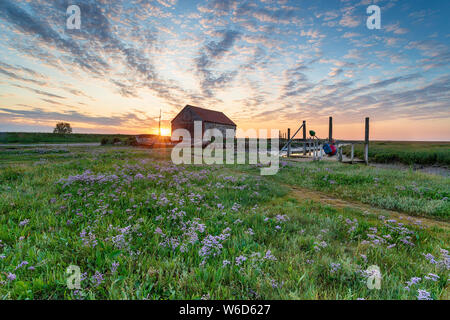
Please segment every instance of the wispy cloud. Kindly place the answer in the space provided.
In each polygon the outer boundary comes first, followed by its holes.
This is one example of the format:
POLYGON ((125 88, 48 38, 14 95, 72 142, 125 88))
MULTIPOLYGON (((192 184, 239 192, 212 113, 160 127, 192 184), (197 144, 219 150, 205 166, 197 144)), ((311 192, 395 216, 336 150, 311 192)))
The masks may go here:
POLYGON ((382 30, 369 30, 366 26, 366 7, 374 1, 359 0, 325 1, 326 5, 305 0, 270 1, 204 0, 183 1, 169 0, 88 0, 81 1, 56 0, 22 1, 2 0, 0 4, 0 25, 2 29, 2 41, 0 45, 0 84, 2 92, 2 118, 16 122, 27 119, 64 119, 92 125, 148 127, 152 124, 152 115, 158 114, 161 108, 168 118, 189 102, 225 111, 238 123, 253 122, 258 126, 272 120, 283 124, 295 121, 296 116, 306 119, 315 119, 332 113, 348 122, 355 121, 364 114, 382 119, 398 117, 412 119, 417 117, 442 118, 448 105, 448 76, 450 65, 450 38, 445 27, 448 23, 441 2, 432 3, 420 0, 405 6, 396 1, 376 0, 382 9, 382 30), (82 26, 80 30, 66 30, 66 10, 69 4, 80 5, 82 26), (144 110, 145 116, 133 110, 144 110), (102 115, 91 115, 92 109, 102 115))

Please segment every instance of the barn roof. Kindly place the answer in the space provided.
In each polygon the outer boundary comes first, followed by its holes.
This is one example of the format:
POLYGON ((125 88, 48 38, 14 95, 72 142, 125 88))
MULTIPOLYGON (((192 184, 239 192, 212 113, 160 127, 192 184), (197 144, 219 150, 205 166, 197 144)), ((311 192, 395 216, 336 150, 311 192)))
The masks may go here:
POLYGON ((186 105, 185 107, 180 113, 184 110, 186 109, 190 109, 191 110, 200 117, 203 121, 208 122, 235 126, 237 125, 222 112, 206 109, 190 105, 186 105))

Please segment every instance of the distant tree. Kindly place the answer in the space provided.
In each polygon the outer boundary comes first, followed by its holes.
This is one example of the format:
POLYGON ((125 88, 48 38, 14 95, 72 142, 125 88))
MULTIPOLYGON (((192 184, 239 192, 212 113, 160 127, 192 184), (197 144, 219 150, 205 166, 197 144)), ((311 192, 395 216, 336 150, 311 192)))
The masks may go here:
POLYGON ((53 132, 53 133, 62 134, 68 134, 72 133, 72 129, 69 123, 62 122, 58 122, 60 123, 57 123, 55 128, 53 132))

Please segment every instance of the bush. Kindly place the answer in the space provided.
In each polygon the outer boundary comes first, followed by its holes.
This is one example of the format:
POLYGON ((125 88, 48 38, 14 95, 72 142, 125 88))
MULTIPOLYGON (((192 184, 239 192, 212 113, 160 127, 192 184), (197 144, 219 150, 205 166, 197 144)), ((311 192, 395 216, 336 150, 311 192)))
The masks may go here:
POLYGON ((58 134, 68 134, 72 133, 72 129, 69 123, 64 122, 60 122, 58 123, 57 123, 55 128, 53 132, 53 133, 58 134))
POLYGON ((126 145, 134 146, 138 145, 136 138, 137 137, 131 136, 133 137, 128 137, 126 141, 125 142, 126 145))

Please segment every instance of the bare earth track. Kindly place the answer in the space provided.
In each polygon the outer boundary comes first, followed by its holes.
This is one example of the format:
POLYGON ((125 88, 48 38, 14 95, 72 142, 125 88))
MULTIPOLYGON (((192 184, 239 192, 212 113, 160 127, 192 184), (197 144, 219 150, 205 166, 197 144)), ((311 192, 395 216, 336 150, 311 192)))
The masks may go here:
POLYGON ((450 223, 423 217, 417 218, 404 213, 385 209, 377 208, 360 202, 343 200, 324 193, 319 191, 313 191, 304 188, 294 187, 290 185, 285 185, 292 190, 289 195, 302 202, 307 201, 312 201, 331 206, 339 210, 347 208, 353 209, 375 214, 379 216, 383 215, 384 216, 395 219, 400 220, 406 224, 413 225, 422 225, 428 227, 437 227, 450 232, 450 223))

